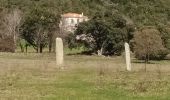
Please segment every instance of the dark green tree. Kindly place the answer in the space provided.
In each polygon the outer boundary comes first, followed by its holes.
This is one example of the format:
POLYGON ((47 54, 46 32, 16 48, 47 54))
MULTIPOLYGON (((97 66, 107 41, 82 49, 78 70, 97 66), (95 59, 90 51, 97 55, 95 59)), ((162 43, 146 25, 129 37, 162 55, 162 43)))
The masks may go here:
POLYGON ((169 50, 170 50, 170 28, 167 26, 160 26, 162 27, 158 27, 158 29, 161 33, 161 37, 163 41, 164 46, 169 50))
POLYGON ((40 7, 34 7, 27 15, 26 13, 25 19, 22 26, 21 27, 21 33, 24 39, 36 49, 38 53, 39 52, 42 53, 43 48, 47 46, 47 44, 51 45, 51 40, 54 35, 55 32, 54 31, 58 28, 58 24, 59 20, 57 15, 53 13, 49 9, 40 7))
POLYGON ((69 44, 71 47, 75 45, 76 44, 82 44, 86 47, 90 49, 93 53, 97 53, 101 55, 120 55, 123 50, 125 41, 129 41, 132 38, 131 33, 130 27, 127 27, 126 20, 119 14, 110 12, 106 12, 104 13, 96 13, 96 14, 92 19, 87 22, 84 22, 78 25, 77 30, 76 30, 74 35, 71 36, 73 37, 67 40, 69 40, 69 44), (75 42, 72 41, 74 40, 75 42), (75 39, 76 38, 78 39, 75 39))

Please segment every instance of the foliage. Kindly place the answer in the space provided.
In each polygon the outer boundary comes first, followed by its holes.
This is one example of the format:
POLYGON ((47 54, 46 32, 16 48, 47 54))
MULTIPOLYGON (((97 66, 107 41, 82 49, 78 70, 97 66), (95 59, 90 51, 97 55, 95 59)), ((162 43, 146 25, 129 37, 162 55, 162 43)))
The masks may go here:
POLYGON ((169 50, 170 50, 170 28, 166 26, 162 27, 157 28, 159 29, 159 31, 163 34, 161 34, 163 42, 164 42, 164 46, 169 50))
MULTIPOLYGON (((108 11, 113 12, 118 12, 126 19, 131 22, 139 29, 144 26, 154 26, 158 28, 161 33, 162 38, 165 46, 167 48, 169 48, 169 40, 167 37, 169 36, 169 32, 165 32, 165 30, 169 24, 170 22, 170 1, 168 0, 0 0, 0 10, 3 9, 13 10, 15 8, 22 10, 23 14, 24 15, 31 11, 29 10, 33 8, 37 5, 41 8, 45 8, 46 11, 48 9, 50 13, 54 13, 60 15, 64 13, 71 12, 82 13, 82 12, 90 18, 92 18, 96 15, 94 14, 99 11, 104 12, 108 11), (160 25, 164 26, 162 27, 164 28, 160 29, 160 25)), ((0 24, 0 32, 3 28, 1 30, 1 21, 0 24)), ((59 20, 59 17, 56 18, 59 20)))
POLYGON ((169 4, 170 6, 170 1, 168 0, 1 0, 0 2, 1 6, 8 8, 18 7, 26 11, 30 9, 33 6, 31 5, 37 4, 42 7, 42 6, 45 7, 52 9, 56 12, 62 13, 69 12, 75 12, 79 13, 83 12, 87 15, 91 17, 94 16, 95 12, 100 11, 107 11, 105 10, 117 11, 133 20, 135 24, 139 26, 139 27, 145 25, 155 25, 153 26, 160 24, 167 24, 169 19, 170 12, 169 8, 170 10, 169 4))
POLYGON ((25 16, 25 20, 22 26, 21 27, 22 30, 21 31, 23 38, 29 42, 27 43, 30 43, 37 51, 38 52, 42 52, 42 50, 47 44, 49 39, 50 39, 52 38, 49 38, 53 36, 52 32, 54 32, 54 31, 57 27, 58 17, 54 14, 49 11, 47 10, 49 9, 36 7, 34 8, 25 16))
POLYGON ((24 50, 27 54, 27 48, 31 45, 24 39, 20 39, 19 42, 19 44, 18 44, 21 50, 21 52, 24 52, 24 50))
POLYGON ((134 36, 135 47, 134 48, 136 57, 139 59, 145 59, 146 62, 147 60, 147 62, 151 59, 163 59, 167 54, 167 52, 163 45, 163 44, 162 40, 160 36, 160 32, 157 30, 151 27, 146 27, 148 28, 143 28, 136 32, 134 36))
POLYGON ((0 52, 15 52, 15 48, 14 41, 12 37, 8 37, 1 39, 0 37, 0 52))
POLYGON ((111 12, 105 12, 104 14, 100 13, 96 13, 96 14, 92 19, 87 22, 84 22, 78 25, 77 29, 74 35, 72 35, 72 41, 71 38, 68 41, 71 46, 73 46, 77 43, 83 44, 83 45, 91 50, 95 53, 101 53, 101 55, 120 55, 123 49, 123 45, 125 41, 129 41, 132 37, 131 31, 133 30, 129 29, 133 27, 127 27, 126 20, 119 14, 111 12), (75 43, 74 43, 73 41, 75 41, 75 43), (75 44, 73 45, 72 45, 73 43, 75 44))

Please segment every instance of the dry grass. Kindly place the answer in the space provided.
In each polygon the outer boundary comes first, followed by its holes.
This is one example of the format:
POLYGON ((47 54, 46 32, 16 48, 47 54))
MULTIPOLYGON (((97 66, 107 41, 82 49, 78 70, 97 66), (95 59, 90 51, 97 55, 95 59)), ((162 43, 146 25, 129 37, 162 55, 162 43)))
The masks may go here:
POLYGON ((49 53, 41 54, 30 53, 26 54, 16 53, 15 54, 5 53, 0 53, 0 100, 114 100, 112 99, 119 100, 166 100, 169 98, 170 82, 170 61, 153 61, 147 65, 147 72, 143 71, 145 64, 140 62, 134 59, 132 60, 133 72, 127 72, 125 66, 125 60, 121 57, 107 57, 87 56, 77 55, 69 56, 65 56, 65 61, 64 70, 59 70, 55 65, 55 54, 47 54, 49 53))

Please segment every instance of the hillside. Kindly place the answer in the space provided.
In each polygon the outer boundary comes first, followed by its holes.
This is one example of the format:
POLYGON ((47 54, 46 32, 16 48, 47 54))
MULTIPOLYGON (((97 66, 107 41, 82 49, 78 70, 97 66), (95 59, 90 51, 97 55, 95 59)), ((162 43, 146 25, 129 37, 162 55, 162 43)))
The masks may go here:
MULTIPOLYGON (((60 15, 64 13, 70 12, 79 13, 83 13, 90 18, 92 18, 95 16, 96 12, 99 12, 104 15, 105 12, 114 12, 118 13, 124 17, 128 22, 133 23, 137 30, 145 26, 151 26, 155 27, 160 31, 162 40, 164 41, 164 44, 166 48, 170 48, 169 44, 170 42, 170 14, 170 1, 168 0, 0 0, 0 18, 4 13, 1 14, 1 11, 5 11, 5 13, 8 13, 15 8, 18 8, 23 11, 22 16, 23 20, 25 20, 25 16, 29 15, 29 11, 30 12, 35 9, 43 9, 50 13, 57 15, 57 19, 58 21, 56 25, 59 25, 60 15)), ((0 29, 4 29, 2 23, 0 23, 0 29)), ((114 17, 110 15, 112 13, 109 13, 108 19, 114 17)), ((0 32, 0 33, 4 33, 2 32, 0 32)))
POLYGON ((87 15, 89 16, 93 16, 95 12, 100 11, 104 11, 109 10, 116 11, 124 15, 134 21, 134 23, 138 25, 138 26, 147 25, 169 25, 170 15, 170 9, 169 4, 170 6, 170 1, 168 0, 1 0, 0 3, 1 4, 0 6, 3 7, 9 8, 18 7, 22 9, 27 11, 28 10, 33 6, 35 5, 47 7, 47 8, 52 9, 57 13, 73 12, 77 12, 79 13, 83 12, 87 15))

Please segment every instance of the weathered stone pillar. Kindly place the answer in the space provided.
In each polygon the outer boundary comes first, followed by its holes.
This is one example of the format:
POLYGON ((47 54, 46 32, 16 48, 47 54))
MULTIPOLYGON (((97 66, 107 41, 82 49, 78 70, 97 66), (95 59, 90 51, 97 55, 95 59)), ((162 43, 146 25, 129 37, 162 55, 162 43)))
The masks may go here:
POLYGON ((64 59, 63 45, 63 42, 61 38, 56 38, 56 65, 59 66, 63 65, 64 59))
POLYGON ((131 71, 132 69, 131 70, 131 65, 130 52, 130 48, 128 43, 125 43, 125 51, 126 63, 127 71, 131 71))

